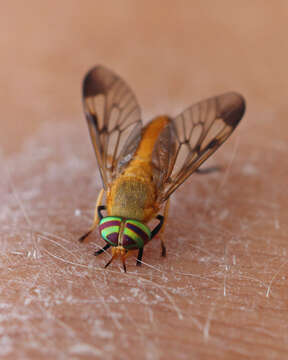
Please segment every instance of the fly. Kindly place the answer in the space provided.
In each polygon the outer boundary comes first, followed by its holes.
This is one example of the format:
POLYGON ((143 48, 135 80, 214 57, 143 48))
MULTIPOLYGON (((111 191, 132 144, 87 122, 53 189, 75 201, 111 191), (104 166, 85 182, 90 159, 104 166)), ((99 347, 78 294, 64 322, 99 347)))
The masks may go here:
POLYGON ((83 80, 83 104, 92 142, 96 156, 103 185, 97 199, 94 220, 90 230, 78 240, 82 242, 99 225, 100 234, 107 244, 103 248, 95 252, 97 256, 112 247, 112 256, 105 268, 116 258, 120 256, 125 272, 126 268, 125 262, 128 255, 132 250, 138 250, 136 265, 141 265, 144 246, 158 234, 161 240, 162 257, 166 255, 166 249, 162 235, 169 208, 169 197, 194 171, 199 172, 199 166, 215 152, 230 135, 239 123, 245 112, 245 100, 241 95, 231 92, 209 98, 190 107, 175 117, 163 115, 156 117, 143 128, 140 108, 134 94, 125 82, 116 74, 102 66, 96 66, 89 71, 83 80), (153 219, 157 219, 158 223, 151 231, 148 224, 153 219), (104 192, 106 196, 106 205, 102 204, 104 192), (102 211, 106 211, 105 217, 102 211))

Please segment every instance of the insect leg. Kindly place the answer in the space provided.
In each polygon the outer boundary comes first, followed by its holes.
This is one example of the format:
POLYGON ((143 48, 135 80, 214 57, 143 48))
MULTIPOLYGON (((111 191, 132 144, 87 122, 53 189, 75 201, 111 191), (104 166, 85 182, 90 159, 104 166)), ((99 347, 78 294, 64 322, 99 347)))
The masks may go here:
POLYGON ((142 262, 141 264, 143 253, 143 247, 141 248, 139 248, 137 259, 136 264, 136 266, 141 266, 142 262))
POLYGON ((98 219, 102 220, 103 219, 102 210, 106 210, 106 206, 104 205, 100 205, 102 206, 98 206, 95 211, 97 211, 98 215, 98 219))
POLYGON ((97 256, 101 254, 106 251, 106 250, 110 248, 111 245, 110 244, 106 244, 104 247, 95 252, 94 253, 95 256, 97 256))
POLYGON ((89 231, 79 238, 80 243, 81 242, 85 242, 84 241, 93 231, 97 226, 99 222, 99 219, 98 208, 100 205, 102 201, 104 193, 104 189, 101 189, 98 196, 96 203, 96 207, 95 212, 93 223, 89 230, 89 231))
POLYGON ((207 167, 203 169, 201 168, 197 168, 195 171, 195 173, 200 174, 204 174, 202 175, 209 174, 215 172, 222 171, 222 168, 219 166, 213 166, 211 167, 207 167))
POLYGON ((166 247, 164 242, 163 235, 164 230, 168 216, 170 201, 170 199, 168 199, 165 205, 164 210, 164 217, 161 225, 162 225, 160 229, 159 230, 159 235, 161 242, 161 256, 164 257, 166 256, 166 247))
POLYGON ((156 215, 158 216, 156 217, 159 221, 158 225, 152 230, 151 235, 151 239, 155 237, 161 229, 164 222, 164 216, 160 215, 156 215))

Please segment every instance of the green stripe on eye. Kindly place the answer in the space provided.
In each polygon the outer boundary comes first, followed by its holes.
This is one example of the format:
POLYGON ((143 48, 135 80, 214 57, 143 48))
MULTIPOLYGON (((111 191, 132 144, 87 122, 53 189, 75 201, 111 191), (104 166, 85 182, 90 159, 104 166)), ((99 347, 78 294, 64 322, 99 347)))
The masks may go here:
POLYGON ((110 221, 120 221, 121 223, 122 219, 123 218, 118 217, 108 216, 109 217, 105 217, 100 220, 100 224, 103 224, 110 221))
POLYGON ((105 238, 103 239, 107 239, 107 235, 108 236, 112 233, 119 233, 119 226, 110 226, 106 228, 101 231, 101 235, 105 238))
POLYGON ((138 248, 139 246, 139 248, 144 246, 144 243, 142 238, 137 234, 133 231, 129 229, 126 226, 124 230, 124 235, 126 235, 130 237, 137 245, 138 248))
POLYGON ((130 218, 127 222, 132 224, 136 226, 146 233, 149 238, 151 238, 151 232, 149 228, 147 226, 140 222, 136 220, 130 220, 130 218))

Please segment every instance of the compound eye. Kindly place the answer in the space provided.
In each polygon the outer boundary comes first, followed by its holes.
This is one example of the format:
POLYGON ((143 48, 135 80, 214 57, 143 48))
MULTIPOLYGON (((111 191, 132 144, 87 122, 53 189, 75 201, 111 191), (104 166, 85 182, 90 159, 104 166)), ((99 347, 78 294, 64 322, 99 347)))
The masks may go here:
POLYGON ((144 224, 136 220, 129 220, 131 219, 127 220, 125 225, 123 237, 123 247, 127 249, 134 249, 143 248, 146 243, 151 239, 151 232, 149 228, 144 224))
POLYGON ((120 227, 122 219, 118 217, 106 217, 102 219, 101 220, 99 226, 100 234, 103 239, 108 243, 113 246, 117 246, 118 242, 120 227))

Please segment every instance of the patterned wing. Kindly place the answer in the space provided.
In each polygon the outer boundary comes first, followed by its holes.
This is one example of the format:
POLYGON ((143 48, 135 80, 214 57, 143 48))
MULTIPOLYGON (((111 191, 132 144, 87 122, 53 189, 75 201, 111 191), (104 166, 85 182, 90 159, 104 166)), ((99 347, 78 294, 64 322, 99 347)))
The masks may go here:
POLYGON ((171 120, 169 124, 161 133, 154 148, 152 158, 154 170, 154 180, 159 191, 158 203, 161 203, 168 199, 171 194, 211 155, 217 150, 222 143, 226 140, 236 127, 240 121, 245 111, 245 101, 243 97, 236 93, 231 92, 207 99, 198 103, 187 109, 175 118, 171 120))
POLYGON ((131 90, 123 80, 111 71, 101 66, 96 66, 88 72, 83 81, 83 105, 89 129, 92 142, 96 156, 104 188, 107 189, 108 184, 122 171, 133 156, 141 137, 142 124, 141 119, 140 109, 135 96, 131 90))

